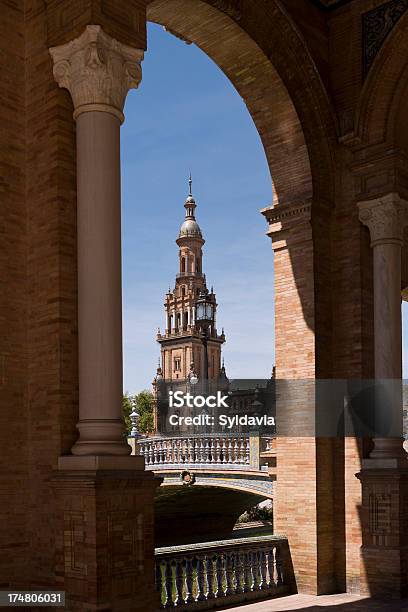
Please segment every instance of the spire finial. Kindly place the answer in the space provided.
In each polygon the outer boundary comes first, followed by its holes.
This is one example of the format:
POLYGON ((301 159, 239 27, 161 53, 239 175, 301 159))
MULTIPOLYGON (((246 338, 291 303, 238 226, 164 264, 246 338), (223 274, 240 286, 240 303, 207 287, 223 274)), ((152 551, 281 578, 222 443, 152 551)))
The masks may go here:
POLYGON ((189 178, 189 196, 192 196, 192 176, 190 171, 189 178))

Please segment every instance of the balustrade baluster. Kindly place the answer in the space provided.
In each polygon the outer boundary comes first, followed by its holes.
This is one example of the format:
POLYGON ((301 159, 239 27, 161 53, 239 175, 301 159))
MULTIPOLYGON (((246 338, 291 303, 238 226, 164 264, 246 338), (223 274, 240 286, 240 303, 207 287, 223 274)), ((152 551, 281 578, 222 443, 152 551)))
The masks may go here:
POLYGON ((155 582, 156 590, 159 594, 161 607, 163 606, 162 595, 163 584, 162 569, 162 565, 161 561, 157 561, 155 565, 155 582))
POLYGON ((246 551, 244 559, 244 583, 243 587, 244 593, 252 591, 252 554, 250 551, 246 551))
POLYGON ((152 444, 153 443, 149 442, 148 447, 148 464, 151 465, 153 464, 153 451, 152 444))
POLYGON ((173 606, 173 597, 172 593, 173 589, 173 581, 172 560, 167 560, 165 568, 165 600, 164 607, 169 608, 173 606))
POLYGON ((239 461, 241 464, 245 463, 245 438, 241 436, 240 440, 239 441, 239 461))
POLYGON ((214 558, 208 555, 206 559, 206 575, 207 587, 206 600, 215 599, 214 586, 214 558))
POLYGON ((211 438, 209 438, 209 461, 210 463, 214 463, 215 461, 214 442, 215 441, 211 438))
POLYGON ((239 450, 238 437, 235 438, 234 447, 234 464, 238 464, 239 462, 239 450))
POLYGON ((197 578, 197 595, 196 600, 197 602, 201 601, 205 601, 205 594, 204 590, 205 576, 204 578, 205 567, 203 559, 199 557, 196 564, 197 578))
POLYGON ((159 441, 158 444, 158 456, 159 464, 163 464, 164 460, 163 455, 163 444, 165 444, 161 441, 159 441))
POLYGON ((242 584, 243 582, 243 557, 242 553, 237 553, 235 556, 235 563, 234 567, 235 581, 236 584, 235 589, 235 594, 240 594, 244 592, 242 584))
POLYGON ((235 557, 234 553, 226 553, 225 557, 226 559, 226 583, 225 596, 233 595, 234 591, 232 585, 233 570, 234 560, 235 557))
POLYGON ((223 464, 227 463, 227 443, 226 438, 223 438, 222 441, 222 462, 223 464))
POLYGON ((245 462, 248 466, 250 463, 250 439, 249 434, 248 437, 246 439, 246 460, 245 462))
POLYGON ((195 462, 194 457, 194 450, 193 441, 190 439, 187 440, 188 452, 188 461, 189 463, 193 463, 195 462))
POLYGON ((204 449, 203 438, 200 438, 199 441, 199 451, 200 455, 199 460, 200 463, 204 463, 204 449))
POLYGON ((258 557, 261 577, 261 581, 259 587, 260 590, 264 590, 267 589, 267 578, 266 580, 267 572, 267 559, 266 552, 264 549, 260 549, 258 553, 258 557))
POLYGON ((224 574, 224 568, 223 557, 222 553, 218 553, 217 556, 215 566, 216 564, 216 586, 217 584, 216 597, 218 598, 224 596, 223 584, 224 574))
POLYGON ((283 562, 281 550, 280 546, 276 546, 275 549, 275 553, 276 575, 277 578, 276 581, 277 586, 279 586, 283 584, 283 562))
POLYGON ((220 440, 217 436, 216 441, 216 452, 215 450, 216 455, 215 459, 216 463, 220 463, 221 461, 220 456, 221 458, 221 449, 220 440))
POLYGON ((184 603, 183 594, 183 564, 182 560, 176 560, 175 571, 175 578, 176 598, 174 604, 175 606, 179 606, 184 603))
POLYGON ((186 593, 185 602, 186 604, 194 602, 193 591, 193 563, 191 557, 187 557, 185 560, 185 585, 186 593))
POLYGON ((228 438, 228 457, 227 459, 228 463, 233 463, 233 442, 232 438, 228 438))
POLYGON ((274 558, 273 549, 271 548, 272 549, 268 549, 267 555, 268 567, 268 586, 269 588, 273 588, 276 586, 274 573, 274 558))
POLYGON ((253 575, 252 591, 256 591, 260 589, 260 569, 258 552, 253 552, 252 557, 252 577, 253 575))
POLYGON ((209 457, 210 454, 209 449, 209 439, 207 438, 205 438, 205 462, 208 463, 210 462, 210 458, 209 457))

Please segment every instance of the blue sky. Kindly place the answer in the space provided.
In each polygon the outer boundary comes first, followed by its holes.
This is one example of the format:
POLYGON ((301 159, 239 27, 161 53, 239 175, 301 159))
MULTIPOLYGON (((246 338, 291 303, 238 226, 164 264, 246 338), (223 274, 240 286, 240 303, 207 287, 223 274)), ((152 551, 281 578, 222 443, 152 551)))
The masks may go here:
MULTIPOLYGON (((271 181, 261 141, 244 103, 229 81, 214 63, 194 45, 187 45, 164 31, 160 26, 148 24, 148 48, 143 65, 143 80, 138 90, 129 92, 125 109, 126 120, 122 128, 123 284, 124 328, 124 389, 132 393, 149 387, 156 368, 160 349, 154 338, 158 327, 164 328, 164 297, 169 285, 173 288, 178 265, 178 252, 175 240, 184 216, 183 206, 188 190, 188 173, 192 171, 194 195, 197 203, 197 218, 205 238, 203 267, 210 287, 213 283, 219 305, 217 317, 218 328, 224 326, 227 340, 223 350, 228 375, 235 378, 268 378, 274 361, 273 324, 273 257, 270 239, 264 235, 268 226, 258 210, 272 202, 271 181)), ((408 344, 405 333, 404 349, 408 359, 408 344)))
POLYGON ((197 204, 196 215, 205 239, 203 267, 209 288, 213 283, 219 305, 217 316, 218 328, 224 326, 227 340, 224 350, 227 373, 234 377, 269 377, 274 360, 273 333, 273 256, 270 239, 265 235, 268 226, 258 210, 272 202, 271 181, 262 145, 255 127, 242 99, 216 65, 197 46, 185 44, 153 23, 148 30, 148 49, 143 64, 143 79, 139 89, 128 93, 125 110, 126 120, 122 128, 123 283, 124 321, 124 389, 133 392, 149 386, 155 372, 160 349, 154 338, 158 327, 164 328, 164 297, 169 285, 173 288, 178 266, 178 249, 175 240, 184 217, 184 202, 188 192, 188 175, 191 169, 193 179, 193 191, 197 204))

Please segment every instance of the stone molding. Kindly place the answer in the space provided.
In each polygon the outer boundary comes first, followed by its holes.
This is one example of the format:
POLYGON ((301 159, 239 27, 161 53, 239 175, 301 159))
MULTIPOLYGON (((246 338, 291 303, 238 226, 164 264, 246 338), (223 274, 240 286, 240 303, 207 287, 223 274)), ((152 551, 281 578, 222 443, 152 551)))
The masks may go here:
POLYGON ((386 243, 394 243, 403 244, 403 232, 404 228, 408 223, 408 202, 404 200, 396 193, 390 193, 382 197, 358 203, 359 213, 359 219, 361 223, 369 228, 371 239, 371 246, 386 243))
POLYGON ((272 239, 272 246, 275 252, 290 245, 303 242, 312 238, 311 211, 312 205, 310 201, 305 202, 299 202, 287 205, 279 205, 275 207, 268 207, 261 210, 261 214, 265 217, 269 225, 267 235, 272 239))
POLYGON ((129 89, 138 87, 142 76, 141 64, 144 54, 143 50, 130 47, 119 42, 106 34, 99 25, 88 25, 81 36, 66 44, 50 48, 50 53, 54 63, 53 71, 54 77, 59 87, 68 89, 73 100, 75 120, 82 112, 98 111, 107 112, 115 115, 123 122, 123 109, 127 93, 129 89))

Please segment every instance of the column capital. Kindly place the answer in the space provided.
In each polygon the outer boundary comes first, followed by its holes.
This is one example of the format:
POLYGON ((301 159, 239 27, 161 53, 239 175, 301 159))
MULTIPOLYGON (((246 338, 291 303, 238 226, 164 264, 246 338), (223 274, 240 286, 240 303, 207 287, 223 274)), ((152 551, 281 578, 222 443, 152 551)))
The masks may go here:
POLYGON ((369 228, 371 239, 371 247, 378 244, 397 243, 402 245, 403 241, 403 234, 404 226, 408 225, 408 202, 404 200, 396 193, 389 193, 389 194, 367 201, 358 202, 359 216, 361 223, 369 228))
POLYGON ((127 93, 129 89, 138 87, 142 77, 141 64, 144 53, 142 49, 135 49, 119 42, 105 33, 99 25, 88 25, 82 34, 78 38, 60 46, 49 48, 54 64, 53 71, 54 77, 59 87, 69 89, 74 105, 74 116, 75 120, 82 112, 97 111, 108 112, 116 116, 123 122, 123 109, 127 93))

